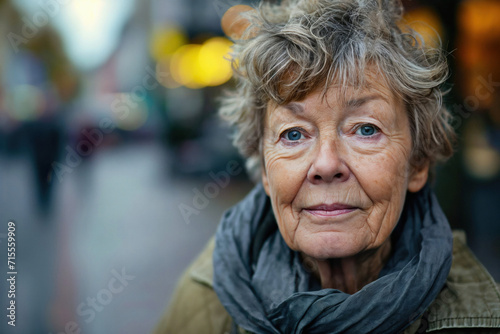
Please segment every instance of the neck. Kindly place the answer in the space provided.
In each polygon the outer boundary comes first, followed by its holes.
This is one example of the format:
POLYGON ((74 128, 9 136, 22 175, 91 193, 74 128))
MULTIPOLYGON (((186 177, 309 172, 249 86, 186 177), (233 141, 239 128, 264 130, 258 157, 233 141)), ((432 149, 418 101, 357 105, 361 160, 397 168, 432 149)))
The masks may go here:
POLYGON ((390 238, 378 248, 366 251, 351 257, 330 259, 313 259, 304 255, 304 259, 313 264, 312 266, 313 274, 320 280, 322 288, 331 288, 339 290, 349 294, 353 294, 360 290, 366 285, 377 279, 380 272, 390 256, 391 248, 390 238))

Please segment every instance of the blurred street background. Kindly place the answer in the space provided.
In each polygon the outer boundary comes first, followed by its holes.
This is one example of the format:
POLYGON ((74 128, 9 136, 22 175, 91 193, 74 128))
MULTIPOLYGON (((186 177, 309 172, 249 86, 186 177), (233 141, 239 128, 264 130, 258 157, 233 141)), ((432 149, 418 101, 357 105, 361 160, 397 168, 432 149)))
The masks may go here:
MULTIPOLYGON (((217 97, 234 85, 228 60, 231 43, 221 32, 220 19, 227 8, 243 1, 223 0, 0 0, 0 216, 0 307, 2 311, 0 333, 102 333, 139 334, 151 332, 165 308, 181 273, 213 234, 223 211, 240 200, 253 187, 243 169, 243 162, 228 138, 230 131, 216 116, 217 97), (7 224, 10 220, 16 222, 16 327, 8 326, 6 318, 7 224)), ((457 153, 447 164, 438 168, 434 187, 451 225, 467 232, 469 244, 494 277, 500 282, 500 24, 500 2, 496 0, 454 0, 426 1, 408 0, 406 20, 431 44, 440 39, 448 52, 452 72, 449 82, 450 93, 445 102, 455 114, 454 126, 460 135, 457 153)))

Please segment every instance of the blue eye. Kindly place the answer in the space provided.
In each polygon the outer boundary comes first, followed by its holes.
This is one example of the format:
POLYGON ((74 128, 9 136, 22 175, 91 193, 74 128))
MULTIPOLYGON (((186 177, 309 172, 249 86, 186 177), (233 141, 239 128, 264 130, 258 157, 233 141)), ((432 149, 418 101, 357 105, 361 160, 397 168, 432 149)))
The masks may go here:
POLYGON ((300 131, 296 130, 292 130, 288 132, 287 131, 286 138, 287 139, 291 141, 296 141, 301 139, 302 135, 300 131))
POLYGON ((378 132, 378 128, 373 125, 367 124, 361 126, 357 129, 356 134, 368 137, 368 136, 372 136, 378 132))

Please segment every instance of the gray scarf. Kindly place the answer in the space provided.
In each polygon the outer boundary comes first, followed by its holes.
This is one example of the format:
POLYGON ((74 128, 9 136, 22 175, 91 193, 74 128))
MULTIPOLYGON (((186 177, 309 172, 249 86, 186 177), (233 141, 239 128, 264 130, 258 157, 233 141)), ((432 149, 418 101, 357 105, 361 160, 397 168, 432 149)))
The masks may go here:
POLYGON ((216 234, 216 244, 213 257, 214 269, 214 288, 221 302, 236 324, 249 331, 259 333, 394 333, 402 331, 414 321, 427 309, 443 287, 450 269, 452 260, 452 235, 448 222, 428 185, 416 194, 408 193, 401 218, 391 236, 393 244, 393 253, 380 274, 378 279, 362 288, 359 292, 351 295, 335 289, 321 289, 318 280, 304 267, 298 252, 290 250, 277 230, 269 199, 261 185, 257 185, 246 198, 225 213, 216 234))

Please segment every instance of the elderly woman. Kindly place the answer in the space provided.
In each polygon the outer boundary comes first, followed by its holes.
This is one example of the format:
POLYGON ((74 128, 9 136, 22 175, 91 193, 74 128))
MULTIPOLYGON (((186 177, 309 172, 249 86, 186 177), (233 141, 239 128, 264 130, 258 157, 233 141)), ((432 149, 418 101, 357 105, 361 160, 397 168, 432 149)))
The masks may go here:
POLYGON ((467 248, 463 234, 453 234, 427 181, 434 165, 452 155, 453 130, 449 124, 450 113, 442 106, 441 86, 447 77, 447 65, 441 51, 426 47, 416 33, 401 27, 401 5, 394 0, 323 0, 305 1, 289 0, 277 5, 262 5, 256 10, 244 12, 233 21, 236 30, 246 28, 242 33, 234 35, 237 40, 234 53, 239 84, 234 94, 226 98, 220 113, 237 129, 235 143, 247 160, 248 171, 259 183, 245 199, 225 213, 215 237, 183 277, 168 312, 158 327, 157 333, 411 333, 430 331, 447 332, 500 332, 500 293, 493 279, 467 248))

